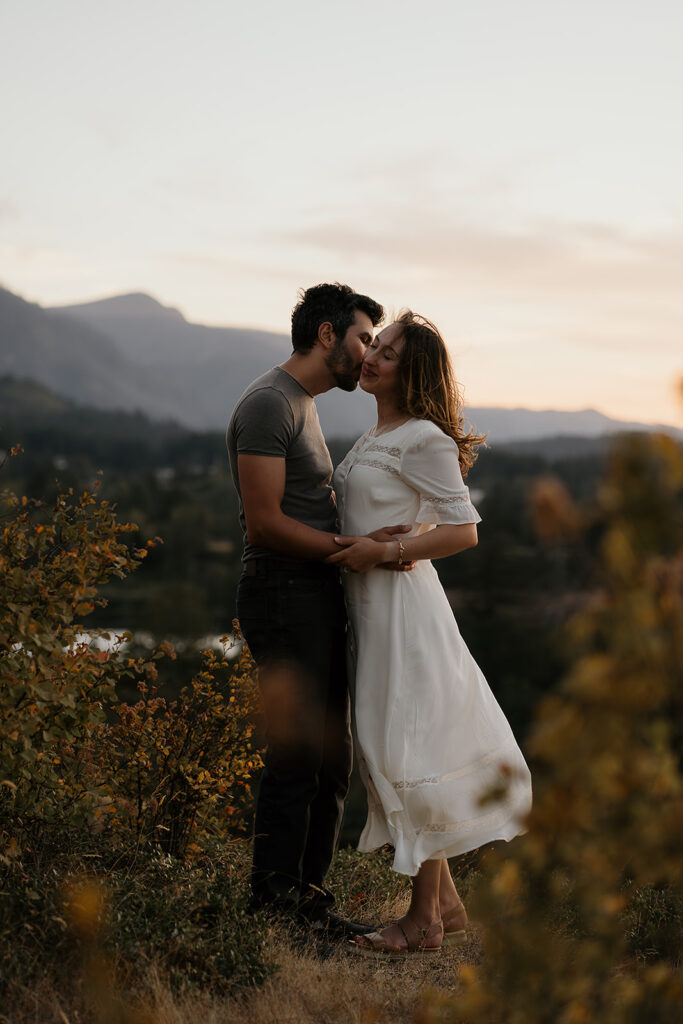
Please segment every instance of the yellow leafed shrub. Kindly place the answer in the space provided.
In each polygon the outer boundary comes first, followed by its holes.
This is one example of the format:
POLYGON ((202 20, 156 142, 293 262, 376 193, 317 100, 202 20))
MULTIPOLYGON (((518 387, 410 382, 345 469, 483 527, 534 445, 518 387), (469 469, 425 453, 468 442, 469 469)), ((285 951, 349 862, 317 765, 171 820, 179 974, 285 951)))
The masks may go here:
MULTIPOLYGON (((534 805, 526 835, 486 858, 473 916, 481 922, 485 950, 482 964, 462 970, 460 995, 425 1007, 425 1018, 463 1024, 657 1024, 680 1019, 683 985, 680 974, 683 789, 680 766, 683 663, 683 456, 679 445, 667 437, 633 438, 618 445, 599 496, 596 520, 585 526, 599 545, 598 572, 591 598, 566 628, 575 653, 574 665, 555 693, 541 702, 527 747, 534 767, 534 805)), ((576 529, 576 514, 546 501, 536 507, 536 517, 553 516, 553 523, 541 522, 543 536, 553 540, 568 521, 576 529)))
POLYGON ((150 842, 175 855, 198 852, 198 841, 208 833, 220 836, 245 831, 251 797, 250 780, 262 762, 253 739, 257 692, 251 660, 244 647, 234 662, 209 650, 204 652, 202 670, 181 692, 177 699, 169 702, 145 682, 139 683, 140 699, 136 704, 119 704, 114 707, 115 723, 101 724, 94 730, 80 763, 84 775, 98 781, 99 798, 94 812, 97 829, 115 845, 150 842))
POLYGON ((248 819, 251 777, 260 764, 252 723, 256 692, 253 667, 246 650, 231 660, 205 650, 201 668, 173 701, 162 696, 158 669, 174 650, 165 642, 145 658, 128 657, 123 642, 101 648, 99 630, 85 631, 81 619, 103 602, 98 588, 113 575, 125 577, 138 566, 148 549, 129 545, 135 526, 117 521, 115 510, 95 492, 76 497, 70 491, 50 506, 5 492, 0 529, 0 992, 3 1008, 21 1004, 26 985, 49 983, 69 997, 92 982, 90 967, 98 957, 109 964, 105 990, 108 1001, 118 986, 136 985, 151 962, 174 986, 197 985, 219 991, 259 981, 266 973, 263 927, 245 919, 242 874, 235 866, 237 844, 227 841, 248 819), (131 704, 116 699, 121 682, 136 686, 140 697, 131 704))
POLYGON ((131 548, 127 542, 136 526, 118 521, 113 507, 88 491, 77 499, 71 492, 60 497, 52 508, 5 492, 0 547, 0 733, 0 862, 16 867, 24 857, 41 857, 51 834, 62 853, 70 843, 80 850, 93 839, 111 850, 149 842, 177 855, 193 849, 204 831, 232 833, 241 829, 250 800, 250 780, 261 762, 252 736, 256 694, 253 666, 245 650, 233 661, 205 650, 202 667, 173 702, 157 691, 159 661, 174 653, 166 642, 145 658, 128 658, 123 644, 100 650, 97 629, 86 634, 80 620, 103 601, 98 588, 113 575, 125 577, 139 565, 148 548, 131 548), (117 685, 124 680, 137 684, 140 697, 134 704, 117 700, 117 685))

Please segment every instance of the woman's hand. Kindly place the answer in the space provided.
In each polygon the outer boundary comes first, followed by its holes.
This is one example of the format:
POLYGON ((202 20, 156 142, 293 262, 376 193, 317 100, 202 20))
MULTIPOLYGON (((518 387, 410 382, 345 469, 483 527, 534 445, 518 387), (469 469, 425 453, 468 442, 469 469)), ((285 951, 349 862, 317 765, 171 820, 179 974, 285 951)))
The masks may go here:
POLYGON ((397 542, 380 543, 366 536, 360 537, 342 537, 336 536, 334 541, 342 548, 339 552, 325 559, 326 563, 336 564, 340 569, 356 572, 366 572, 382 563, 388 562, 395 559, 397 552, 397 542))
POLYGON ((408 524, 399 525, 387 526, 371 532, 367 534, 368 537, 380 543, 389 542, 398 538, 399 535, 412 532, 412 526, 408 524))

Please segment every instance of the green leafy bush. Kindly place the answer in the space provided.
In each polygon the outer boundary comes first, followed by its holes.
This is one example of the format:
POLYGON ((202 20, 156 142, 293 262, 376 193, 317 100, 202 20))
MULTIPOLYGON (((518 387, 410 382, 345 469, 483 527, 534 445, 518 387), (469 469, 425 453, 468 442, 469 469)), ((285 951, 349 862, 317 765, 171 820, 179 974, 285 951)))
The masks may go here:
POLYGON ((93 861, 53 863, 51 870, 27 873, 23 884, 5 890, 0 905, 0 988, 10 995, 18 988, 46 978, 61 992, 76 989, 99 961, 108 969, 97 981, 110 992, 139 990, 151 965, 177 990, 195 986, 219 994, 237 986, 257 984, 272 970, 265 959, 263 927, 245 913, 244 878, 240 854, 233 856, 232 844, 224 844, 219 855, 185 863, 159 851, 140 854, 135 862, 104 864, 93 874, 93 861))

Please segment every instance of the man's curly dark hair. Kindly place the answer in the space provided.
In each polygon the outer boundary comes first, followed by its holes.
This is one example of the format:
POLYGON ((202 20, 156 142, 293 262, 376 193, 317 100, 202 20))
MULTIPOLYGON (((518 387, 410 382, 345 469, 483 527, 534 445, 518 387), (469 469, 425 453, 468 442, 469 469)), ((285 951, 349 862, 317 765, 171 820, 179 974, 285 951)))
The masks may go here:
POLYGON ((299 301, 292 311, 292 342, 294 351, 301 353, 309 352, 313 347, 317 338, 320 324, 327 322, 331 323, 336 338, 340 342, 354 321, 356 310, 365 312, 375 327, 381 322, 384 316, 383 307, 368 296, 356 293, 347 285, 336 283, 322 283, 299 292, 299 301))

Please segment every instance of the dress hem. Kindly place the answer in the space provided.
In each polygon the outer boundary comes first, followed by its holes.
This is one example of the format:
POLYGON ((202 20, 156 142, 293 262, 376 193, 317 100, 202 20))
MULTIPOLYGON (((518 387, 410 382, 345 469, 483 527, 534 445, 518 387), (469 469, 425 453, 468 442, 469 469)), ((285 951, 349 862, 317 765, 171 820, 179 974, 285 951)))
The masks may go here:
POLYGON ((488 830, 462 837, 444 843, 444 833, 431 833, 432 837, 440 836, 440 844, 423 840, 423 833, 415 844, 402 837, 396 845, 386 833, 384 837, 378 836, 374 839, 361 837, 357 847, 359 852, 368 853, 387 845, 394 847, 395 853, 392 868, 395 872, 414 877, 424 862, 428 860, 457 857, 495 841, 509 842, 513 839, 526 833, 527 829, 519 818, 515 818, 500 828, 493 834, 488 830))

